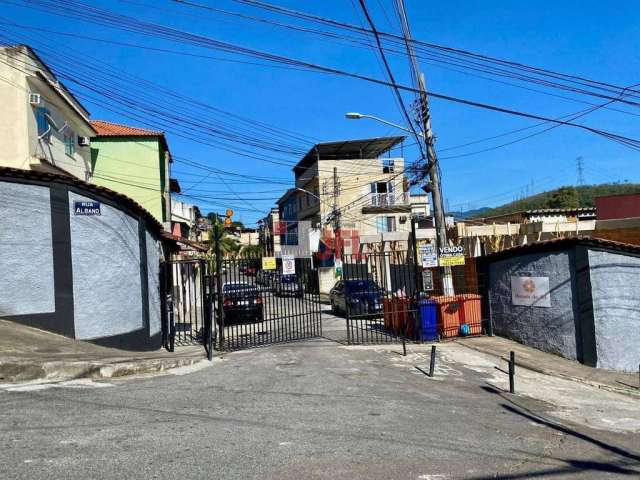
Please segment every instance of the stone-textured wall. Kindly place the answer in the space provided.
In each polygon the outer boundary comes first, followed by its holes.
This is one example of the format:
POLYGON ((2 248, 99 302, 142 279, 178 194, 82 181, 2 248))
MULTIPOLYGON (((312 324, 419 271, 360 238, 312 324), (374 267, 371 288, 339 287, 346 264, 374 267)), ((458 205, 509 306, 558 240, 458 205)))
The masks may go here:
POLYGON ((104 337, 127 333, 143 328, 142 304, 140 270, 140 254, 137 221, 123 212, 108 205, 102 204, 100 216, 73 215, 73 201, 91 201, 95 199, 70 192, 69 199, 73 269, 73 285, 76 338, 85 339, 104 337))
POLYGON ((54 275, 52 245, 50 192, 48 187, 0 181, 0 316, 8 316, 47 313, 55 312, 54 275))
POLYGON ((150 233, 146 232, 147 271, 148 277, 149 327, 151 336, 160 333, 161 329, 161 311, 160 288, 160 267, 161 249, 160 242, 154 239, 150 233))
POLYGON ((601 251, 589 250, 590 277, 592 294, 597 356, 597 367, 627 371, 636 371, 640 362, 640 258, 631 256, 601 251))
POLYGON ((529 254, 494 262, 489 267, 489 279, 490 305, 495 333, 521 342, 539 349, 573 359, 577 359, 576 344, 575 311, 576 311, 575 288, 572 272, 573 266, 573 251, 568 250, 554 253, 541 253, 529 254), (549 277, 551 307, 527 306, 512 305, 511 286, 511 277, 520 275, 549 277))

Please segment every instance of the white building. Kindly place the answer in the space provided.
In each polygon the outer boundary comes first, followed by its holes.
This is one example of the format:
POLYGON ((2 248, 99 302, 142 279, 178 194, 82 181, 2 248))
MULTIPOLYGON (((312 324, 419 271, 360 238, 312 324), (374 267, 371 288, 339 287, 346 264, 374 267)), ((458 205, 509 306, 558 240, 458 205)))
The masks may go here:
POLYGON ((32 49, 27 46, 21 45, 13 47, 0 47, 0 103, 2 107, 0 118, 0 165, 19 169, 48 171, 54 173, 71 175, 85 181, 89 180, 91 172, 91 152, 88 139, 97 134, 89 122, 89 113, 71 93, 58 80, 32 49))

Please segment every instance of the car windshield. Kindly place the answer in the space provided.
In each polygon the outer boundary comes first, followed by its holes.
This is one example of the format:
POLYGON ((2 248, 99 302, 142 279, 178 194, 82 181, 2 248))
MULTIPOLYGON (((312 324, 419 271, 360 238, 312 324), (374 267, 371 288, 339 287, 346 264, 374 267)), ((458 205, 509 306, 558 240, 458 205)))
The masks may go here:
POLYGON ((352 293, 357 292, 378 292, 380 289, 374 281, 370 280, 352 280, 345 282, 345 288, 348 292, 352 293))

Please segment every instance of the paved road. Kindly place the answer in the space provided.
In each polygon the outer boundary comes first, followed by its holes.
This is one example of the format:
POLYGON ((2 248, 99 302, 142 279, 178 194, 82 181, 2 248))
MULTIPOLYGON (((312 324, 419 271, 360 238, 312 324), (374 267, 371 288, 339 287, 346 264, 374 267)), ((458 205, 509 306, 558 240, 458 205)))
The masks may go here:
POLYGON ((186 374, 113 381, 109 384, 66 384, 55 388, 0 391, 0 467, 2 478, 45 479, 217 478, 226 479, 417 479, 552 478, 638 478, 640 441, 636 433, 617 433, 578 426, 552 415, 554 407, 531 398, 505 395, 491 386, 476 367, 467 368, 443 347, 435 380, 427 378, 414 367, 421 357, 403 357, 391 349, 348 347, 324 339, 237 352, 218 359, 208 368, 186 374))

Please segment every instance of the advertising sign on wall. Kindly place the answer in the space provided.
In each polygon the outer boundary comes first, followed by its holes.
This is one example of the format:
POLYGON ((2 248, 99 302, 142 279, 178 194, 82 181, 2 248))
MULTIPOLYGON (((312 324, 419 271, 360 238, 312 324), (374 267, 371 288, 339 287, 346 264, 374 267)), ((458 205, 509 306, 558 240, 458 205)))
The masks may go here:
POLYGON ((551 307, 549 285, 549 277, 513 276, 511 276, 511 282, 512 304, 516 305, 542 307, 551 307))
POLYGON ((465 264, 464 250, 464 246, 447 246, 439 248, 440 256, 439 261, 439 265, 444 267, 459 266, 465 264))
POLYGON ((282 274, 285 275, 291 275, 295 274, 295 258, 292 256, 287 255, 283 255, 282 258, 282 274))
POLYGON ((420 247, 420 253, 422 265, 423 268, 432 268, 438 266, 438 259, 437 254, 433 245, 424 245, 420 247))
POLYGON ((276 268, 276 261, 275 257, 263 257, 262 260, 262 269, 265 270, 275 270, 276 268))

